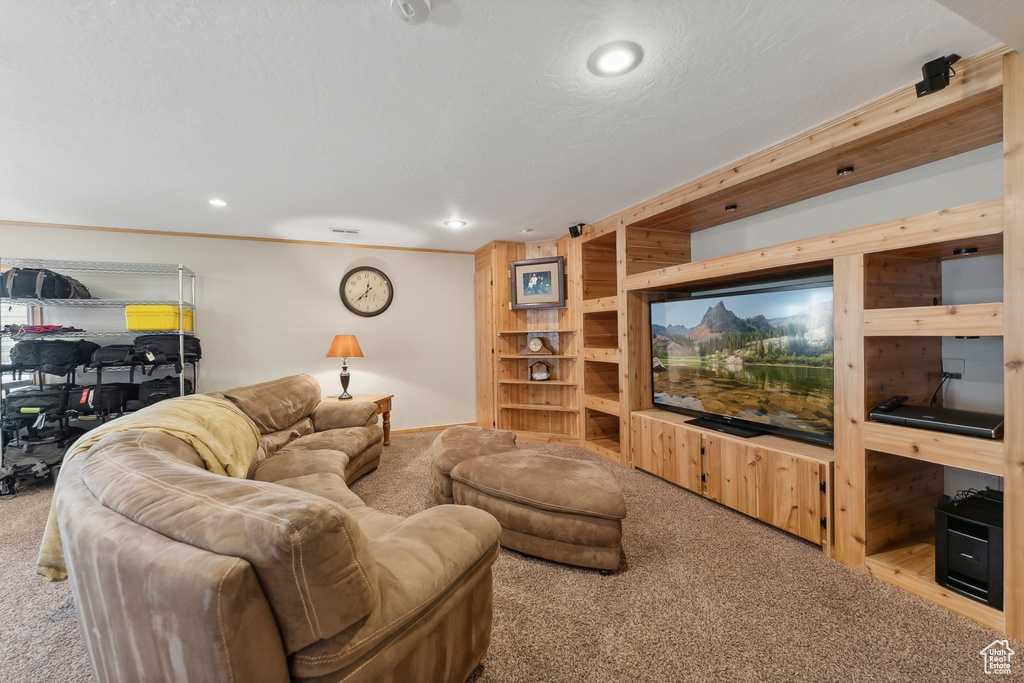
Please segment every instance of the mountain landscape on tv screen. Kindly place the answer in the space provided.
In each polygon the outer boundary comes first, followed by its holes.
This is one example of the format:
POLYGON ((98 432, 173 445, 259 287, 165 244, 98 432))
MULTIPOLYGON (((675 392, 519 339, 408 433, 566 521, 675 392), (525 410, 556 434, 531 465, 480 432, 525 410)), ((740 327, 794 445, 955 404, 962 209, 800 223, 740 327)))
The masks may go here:
POLYGON ((740 318, 722 300, 708 307, 698 323, 689 328, 682 320, 651 325, 655 403, 737 418, 803 432, 831 434, 833 424, 833 303, 829 300, 809 305, 798 313, 782 317, 768 318, 761 314, 740 318))

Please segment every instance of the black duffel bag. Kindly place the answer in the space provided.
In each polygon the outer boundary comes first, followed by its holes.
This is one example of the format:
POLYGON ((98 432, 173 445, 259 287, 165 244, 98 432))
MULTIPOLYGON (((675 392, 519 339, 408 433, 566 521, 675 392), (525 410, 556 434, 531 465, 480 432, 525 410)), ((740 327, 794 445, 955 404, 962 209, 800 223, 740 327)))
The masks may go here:
POLYGON ((133 363, 134 346, 127 344, 115 344, 102 346, 94 350, 87 365, 91 368, 125 365, 129 365, 133 363))
POLYGON ((140 385, 128 382, 114 382, 90 387, 88 402, 92 412, 103 414, 120 413, 126 410, 128 402, 138 400, 140 385))
POLYGON ((40 414, 50 417, 64 417, 68 411, 70 394, 75 393, 76 406, 82 388, 74 385, 53 385, 39 387, 35 386, 12 390, 4 400, 3 416, 8 419, 17 418, 35 418, 40 414))
MULTIPOLYGON (((138 401, 142 406, 152 405, 160 401, 182 395, 178 377, 168 376, 163 378, 146 381, 139 384, 138 401)), ((187 377, 184 381, 185 389, 185 396, 193 393, 192 383, 187 377)))
POLYGON ((135 351, 132 357, 134 362, 144 365, 153 365, 148 374, 152 375, 157 365, 174 365, 176 373, 182 372, 182 364, 186 362, 194 362, 200 360, 202 356, 200 340, 193 336, 184 336, 184 358, 180 357, 179 334, 153 334, 137 336, 134 341, 135 351))
POLYGON ((15 298, 62 299, 89 299, 93 298, 85 285, 73 278, 47 269, 27 268, 11 268, 2 275, 3 281, 2 291, 4 297, 15 298))
POLYGON ((79 366, 89 362, 94 351, 99 348, 98 344, 84 340, 71 341, 67 340, 34 340, 21 340, 12 347, 10 354, 11 364, 18 370, 31 370, 56 375, 67 375, 79 366))

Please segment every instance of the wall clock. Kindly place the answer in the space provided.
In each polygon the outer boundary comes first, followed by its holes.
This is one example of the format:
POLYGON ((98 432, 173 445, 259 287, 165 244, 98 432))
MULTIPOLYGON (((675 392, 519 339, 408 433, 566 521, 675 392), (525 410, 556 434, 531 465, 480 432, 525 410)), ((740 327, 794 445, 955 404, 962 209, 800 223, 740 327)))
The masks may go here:
POLYGON ((339 289, 340 297, 343 303, 349 310, 357 315, 368 317, 379 315, 385 311, 392 303, 394 291, 393 286, 387 275, 380 270, 372 267, 363 266, 354 268, 346 273, 342 279, 339 289))

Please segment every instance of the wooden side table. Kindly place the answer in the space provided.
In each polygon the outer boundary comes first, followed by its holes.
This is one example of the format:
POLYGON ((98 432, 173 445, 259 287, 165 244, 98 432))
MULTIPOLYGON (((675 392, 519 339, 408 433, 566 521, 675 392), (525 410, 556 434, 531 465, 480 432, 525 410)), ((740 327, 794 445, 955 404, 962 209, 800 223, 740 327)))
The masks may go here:
POLYGON ((351 399, 340 399, 336 396, 330 396, 327 398, 349 401, 347 400, 372 402, 377 404, 377 409, 376 414, 382 415, 383 439, 383 445, 387 446, 390 445, 390 413, 392 405, 393 394, 354 394, 351 399))

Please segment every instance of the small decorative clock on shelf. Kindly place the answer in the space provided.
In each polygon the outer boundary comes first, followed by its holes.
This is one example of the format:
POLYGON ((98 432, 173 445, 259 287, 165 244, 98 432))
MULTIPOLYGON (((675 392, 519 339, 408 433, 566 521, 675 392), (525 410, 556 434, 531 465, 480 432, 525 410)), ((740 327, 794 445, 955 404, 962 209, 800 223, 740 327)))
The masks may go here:
POLYGON ((368 317, 376 316, 384 312, 393 302, 394 290, 391 282, 387 275, 380 270, 372 267, 363 266, 354 268, 344 275, 339 288, 340 298, 348 310, 357 315, 368 317))
POLYGON ((546 340, 541 337, 530 337, 527 341, 526 346, 519 351, 520 355, 549 355, 553 353, 546 340))

